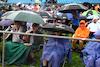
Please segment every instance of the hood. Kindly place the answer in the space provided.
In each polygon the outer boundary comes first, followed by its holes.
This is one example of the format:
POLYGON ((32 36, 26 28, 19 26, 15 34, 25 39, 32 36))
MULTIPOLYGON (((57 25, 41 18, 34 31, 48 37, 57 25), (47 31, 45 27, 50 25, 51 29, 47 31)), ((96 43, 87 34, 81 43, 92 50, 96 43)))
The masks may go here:
POLYGON ((98 39, 97 36, 100 38, 100 30, 99 30, 93 34, 96 39, 98 39))
MULTIPOLYGON (((85 25, 85 20, 81 20, 79 24, 80 27, 81 23, 83 23, 85 25)), ((84 27, 85 27, 86 26, 84 26, 84 27)))

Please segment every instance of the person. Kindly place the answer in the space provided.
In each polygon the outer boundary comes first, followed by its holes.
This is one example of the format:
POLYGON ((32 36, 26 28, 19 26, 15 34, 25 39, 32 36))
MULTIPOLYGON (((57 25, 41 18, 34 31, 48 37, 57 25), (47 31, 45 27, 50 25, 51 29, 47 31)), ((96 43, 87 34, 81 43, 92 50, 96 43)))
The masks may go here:
MULTIPOLYGON (((68 60, 70 63, 72 59, 71 54, 71 50, 70 52, 71 46, 70 40, 66 39, 54 38, 50 38, 48 42, 46 42, 48 43, 43 46, 43 50, 41 58, 41 67, 43 64, 43 67, 46 67, 47 65, 47 61, 50 61, 51 66, 54 67, 60 67, 60 63, 62 63, 65 56, 69 57, 68 58, 68 60)), ((55 31, 55 35, 60 36, 62 32, 61 31, 57 31, 56 33, 55 31)))
MULTIPOLYGON (((86 21, 82 20, 81 19, 80 24, 79 26, 75 32, 75 36, 73 37, 82 38, 88 38, 89 34, 89 28, 88 30, 85 26, 85 22, 86 21)), ((82 50, 84 42, 83 40, 79 40, 79 52, 82 50)), ((72 43, 73 47, 72 51, 76 51, 76 48, 75 48, 77 40, 72 40, 72 43)))
POLYGON ((98 11, 99 7, 99 5, 97 5, 94 7, 95 11, 98 11))
MULTIPOLYGON (((14 35, 12 39, 12 41, 7 41, 5 44, 5 65, 11 65, 12 64, 17 65, 26 64, 24 63, 28 60, 27 59, 29 55, 32 59, 32 61, 33 63, 37 63, 35 62, 33 62, 34 61, 35 61, 35 60, 34 56, 32 52, 39 47, 39 43, 40 45, 43 41, 43 38, 41 37, 36 36, 32 37, 34 36, 29 36, 28 40, 24 43, 20 43, 20 41, 18 37, 17 39, 17 34, 13 34, 14 35), (16 35, 16 37, 14 36, 16 35)), ((38 30, 38 26, 40 25, 35 24, 35 27, 33 24, 33 33, 36 33, 41 34, 38 30)), ((19 27, 19 25, 15 26, 16 29, 20 28, 19 27)), ((1 64, 2 64, 2 60, 0 63, 1 64)), ((17 22, 16 24, 18 24, 17 22)))
MULTIPOLYGON (((100 42, 90 41, 81 52, 84 54, 86 54, 82 57, 82 61, 83 65, 85 65, 87 67, 99 67, 100 65, 99 61, 100 63, 100 42)), ((95 39, 100 39, 100 30, 97 31, 97 32, 93 34, 95 39)))
MULTIPOLYGON (((25 29, 23 25, 21 25, 21 22, 17 21, 14 22, 14 25, 12 25, 8 27, 10 29, 6 30, 7 31, 10 30, 11 32, 26 32, 27 30, 26 28, 25 29), (9 27, 10 27, 10 28, 9 27)), ((12 34, 8 34, 8 36, 6 37, 6 39, 8 42, 10 40, 14 42, 23 42, 22 38, 23 36, 21 35, 14 34, 12 35, 12 34), (14 39, 15 41, 13 41, 14 39)))
POLYGON ((75 31, 76 31, 77 27, 78 29, 80 17, 79 16, 79 11, 77 10, 73 10, 71 11, 73 16, 72 21, 72 27, 74 30, 75 31))
MULTIPOLYGON (((29 46, 29 45, 32 45, 33 46, 33 49, 38 49, 38 48, 40 44, 43 44, 44 42, 42 37, 37 37, 37 36, 29 36, 27 37, 28 40, 25 39, 25 37, 23 39, 26 40, 26 42, 28 42, 28 43, 24 43, 24 45, 28 45, 29 46), (30 43, 29 43, 30 42, 30 43)), ((32 28, 33 30, 27 33, 37 33, 37 34, 42 34, 39 30, 38 28, 39 28, 39 24, 33 23, 32 28)), ((30 53, 30 55, 33 60, 35 59, 36 62, 36 59, 34 58, 34 55, 33 52, 30 53)))
POLYGON ((97 22, 98 18, 93 18, 92 23, 90 23, 87 27, 90 31, 89 39, 90 38, 94 37, 93 36, 93 32, 94 33, 100 29, 99 23, 98 25, 97 22))

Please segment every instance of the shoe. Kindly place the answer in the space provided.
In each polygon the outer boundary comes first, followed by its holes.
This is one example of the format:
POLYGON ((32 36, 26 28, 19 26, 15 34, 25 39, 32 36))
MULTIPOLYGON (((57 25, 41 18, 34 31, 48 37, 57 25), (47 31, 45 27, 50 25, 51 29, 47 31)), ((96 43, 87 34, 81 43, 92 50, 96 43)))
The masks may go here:
POLYGON ((37 62, 36 58, 32 58, 32 63, 36 64, 37 62))
POLYGON ((71 52, 76 52, 76 49, 73 49, 72 47, 71 52))
POLYGON ((79 53, 82 51, 79 49, 76 51, 79 53))
POLYGON ((83 57, 83 53, 81 52, 80 51, 79 55, 82 59, 83 57))

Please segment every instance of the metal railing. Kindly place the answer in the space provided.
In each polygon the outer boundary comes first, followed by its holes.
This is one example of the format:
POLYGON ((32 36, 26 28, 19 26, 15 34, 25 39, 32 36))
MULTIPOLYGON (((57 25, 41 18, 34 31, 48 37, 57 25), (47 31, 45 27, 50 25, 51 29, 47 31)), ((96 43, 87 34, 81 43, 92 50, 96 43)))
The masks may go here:
POLYGON ((3 33, 3 45, 2 58, 2 67, 4 67, 4 61, 5 57, 4 59, 5 55, 5 34, 7 33, 11 34, 15 34, 28 35, 38 36, 43 37, 50 37, 55 38, 68 39, 72 39, 79 40, 92 41, 100 42, 100 40, 98 39, 94 39, 82 38, 75 38, 66 36, 62 36, 50 35, 40 34, 28 33, 22 33, 20 32, 21 33, 17 32, 4 31, 0 31, 0 33, 3 33))

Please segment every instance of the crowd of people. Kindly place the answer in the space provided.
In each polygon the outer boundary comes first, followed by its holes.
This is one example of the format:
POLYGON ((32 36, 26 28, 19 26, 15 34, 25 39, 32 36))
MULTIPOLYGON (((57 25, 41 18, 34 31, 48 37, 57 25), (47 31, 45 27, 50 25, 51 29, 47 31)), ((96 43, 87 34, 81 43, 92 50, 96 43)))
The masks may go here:
MULTIPOLYGON (((100 57, 99 50, 99 42, 91 42, 80 40, 72 40, 72 41, 68 39, 53 38, 49 38, 49 39, 45 45, 43 47, 42 55, 40 60, 41 62, 41 67, 47 67, 47 64, 49 60, 52 67, 60 67, 60 63, 62 63, 65 56, 67 56, 69 62, 73 61, 72 60, 71 52, 78 52, 80 57, 84 58, 83 59, 83 64, 87 65, 85 66, 88 67, 98 67, 100 66, 98 58, 100 57), (79 44, 79 48, 76 48, 76 44, 78 43, 79 44), (87 44, 85 48, 83 48, 84 43, 85 44, 87 44), (83 56, 83 54, 85 54, 88 56, 83 56), (71 41, 72 43, 72 48, 71 45, 71 41), (92 44, 94 45, 91 45, 92 44)), ((9 65, 13 64, 18 65, 25 64, 29 65, 28 64, 36 63, 37 61, 33 53, 34 50, 38 49, 40 44, 44 44, 44 42, 45 42, 43 37, 34 36, 24 35, 12 34, 8 34, 6 38, 6 41, 5 46, 6 44, 5 51, 5 65, 9 65)), ((98 32, 100 32, 100 25, 99 20, 100 22, 100 17, 94 17, 94 18, 90 20, 84 19, 80 19, 81 12, 80 12, 77 10, 72 10, 71 13, 73 17, 69 19, 65 19, 65 22, 62 22, 62 20, 51 20, 48 19, 44 22, 47 23, 57 23, 64 24, 73 28, 75 32, 76 33, 72 34, 72 37, 81 38, 87 38, 96 39, 100 39, 100 36, 98 32)), ((11 25, 9 31, 14 32, 32 33, 40 34, 44 34, 44 31, 42 30, 42 26, 41 24, 26 22, 18 21, 14 21, 14 24, 11 25)), ((24 5, 20 4, 16 6, 20 7, 19 8, 18 10, 28 10, 32 11, 33 10, 37 11, 41 9, 45 9, 45 8, 39 5, 30 5, 22 6, 24 5)), ((11 8, 14 5, 10 5, 6 8, 7 7, 3 5, 0 13, 0 16, 1 18, 4 12, 15 10, 11 8)), ((59 5, 48 5, 45 7, 51 7, 54 9, 48 10, 47 10, 48 12, 55 13, 58 11, 54 10, 60 7, 59 5)), ((58 36, 62 36, 62 31, 51 32, 47 31, 49 32, 46 34, 51 34, 58 36)), ((99 5, 97 5, 94 7, 95 11, 97 11, 99 14, 99 5)), ((87 5, 86 4, 86 8, 90 9, 91 8, 87 5)), ((2 63, 1 61, 0 65, 2 63)), ((65 33, 68 34, 70 33, 65 33)))

